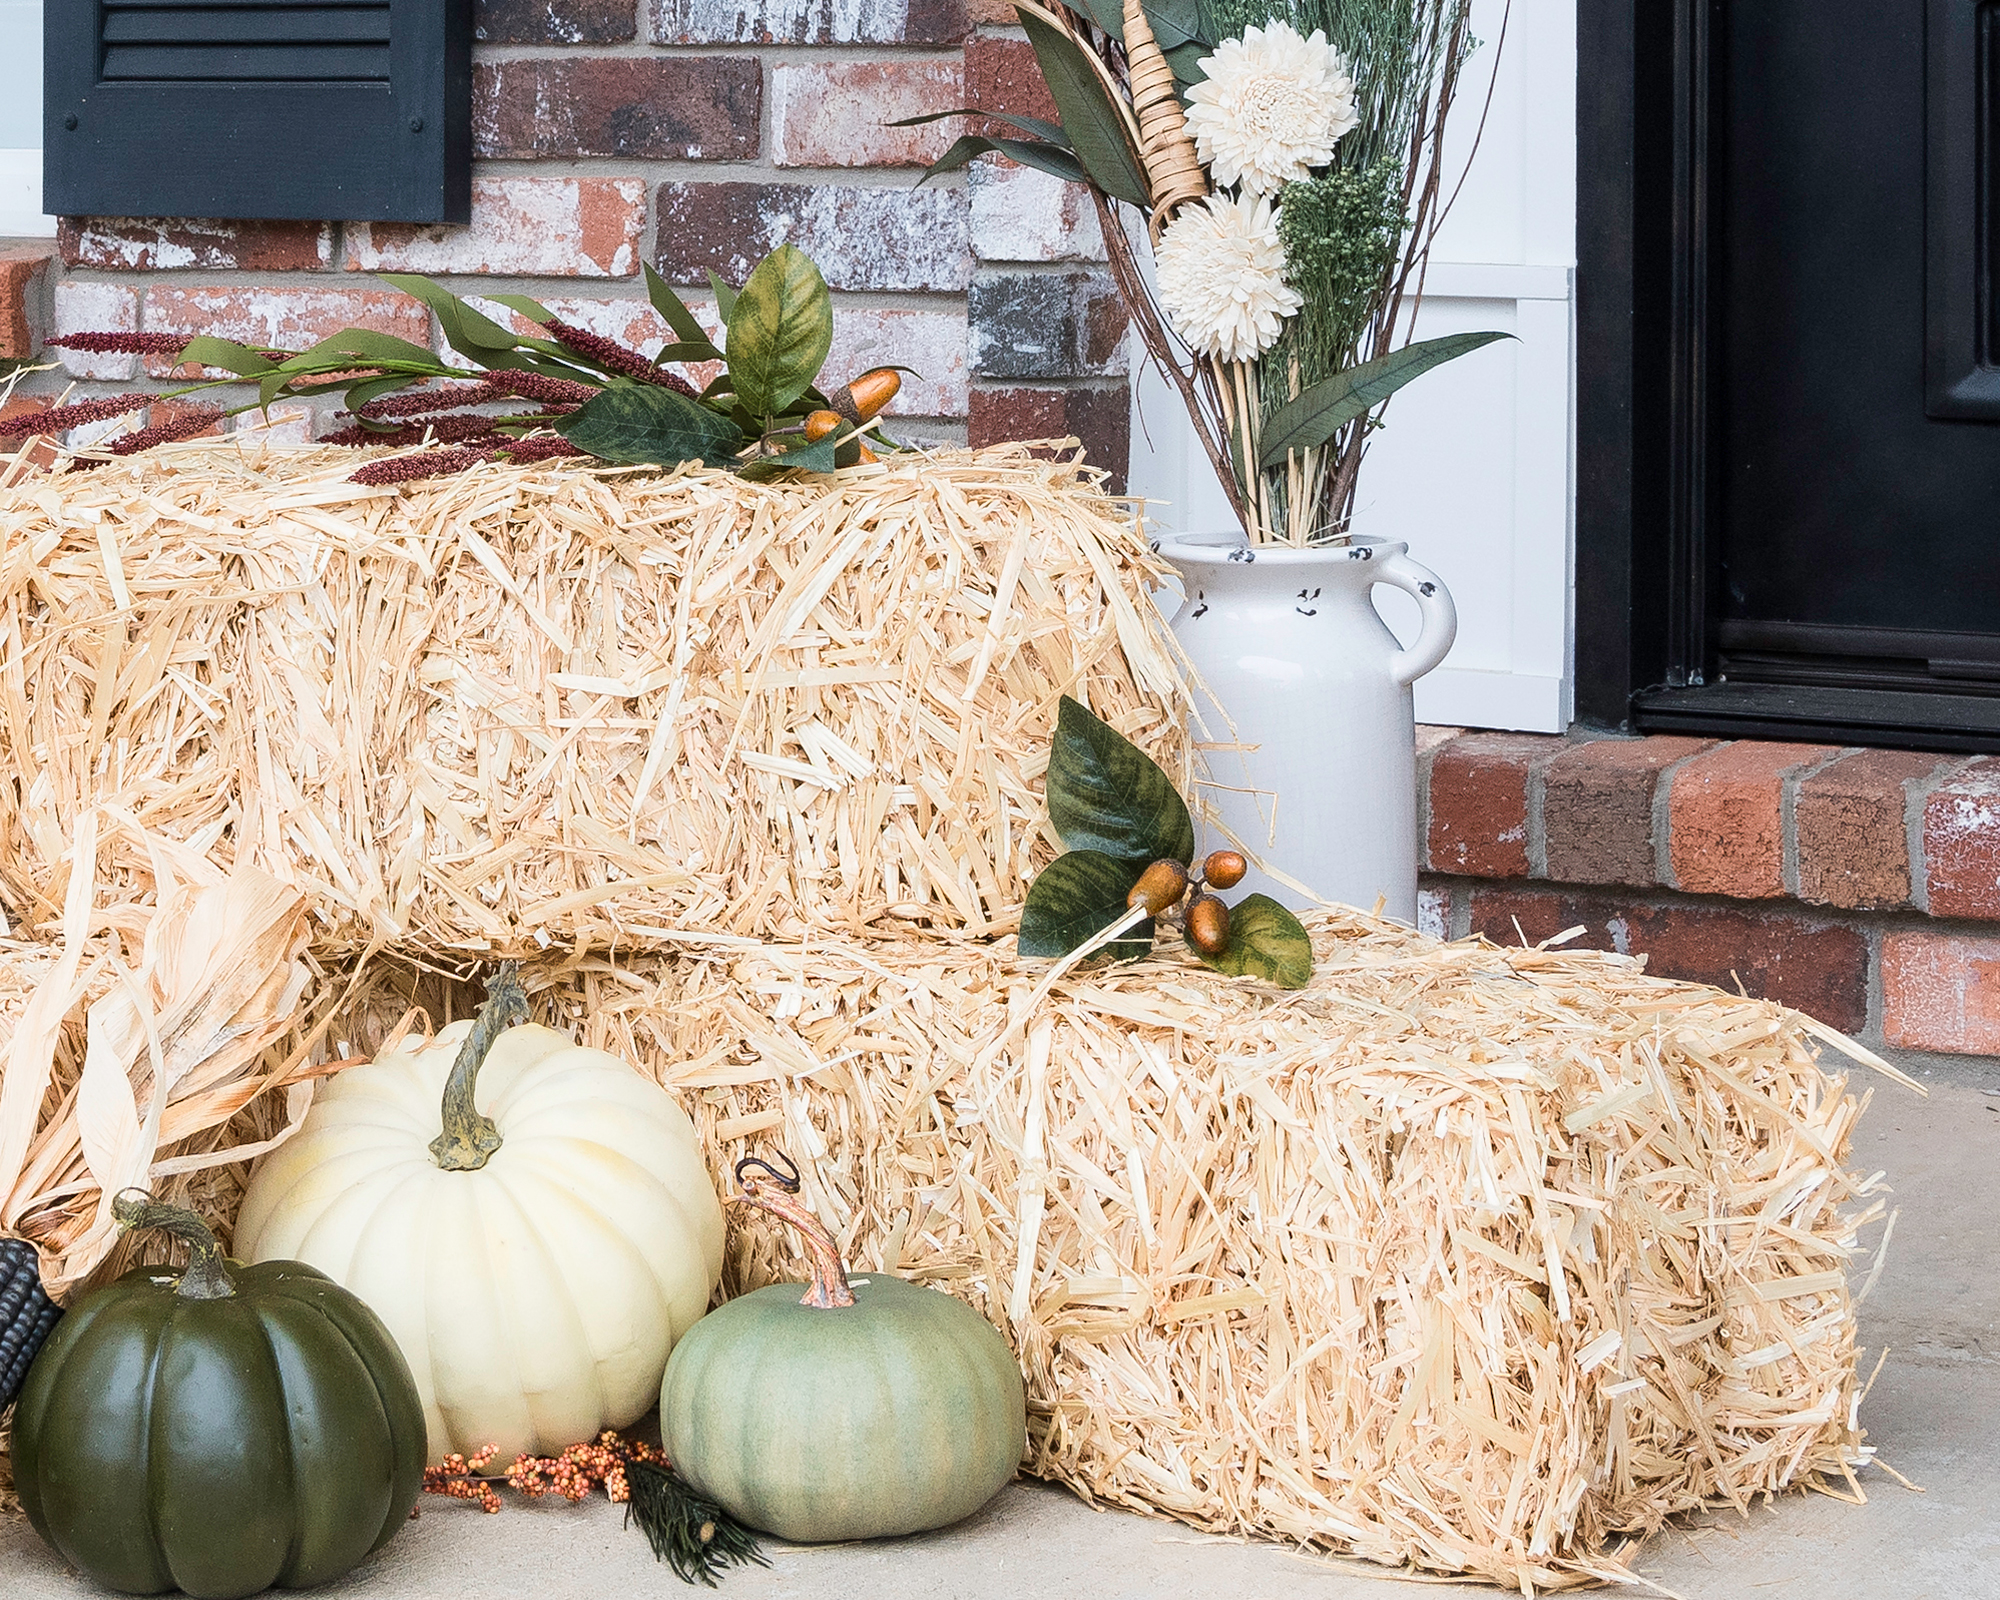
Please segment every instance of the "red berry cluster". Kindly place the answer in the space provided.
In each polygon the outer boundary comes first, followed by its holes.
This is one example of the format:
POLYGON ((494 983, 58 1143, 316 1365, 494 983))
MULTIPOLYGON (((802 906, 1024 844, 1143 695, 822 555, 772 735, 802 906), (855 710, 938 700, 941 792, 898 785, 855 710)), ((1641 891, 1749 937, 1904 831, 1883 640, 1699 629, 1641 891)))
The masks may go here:
POLYGON ((504 1473, 486 1474, 498 1447, 489 1444, 469 1458, 455 1452, 424 1472, 423 1492, 478 1502, 484 1512, 497 1513, 503 1506, 494 1486, 501 1483, 532 1499, 555 1492, 574 1504, 588 1497, 593 1486, 601 1483, 611 1503, 626 1503, 630 1496, 625 1467, 638 1460, 666 1466, 665 1453, 641 1441, 626 1441, 615 1431, 607 1430, 593 1443, 572 1444, 554 1457, 517 1456, 504 1473))

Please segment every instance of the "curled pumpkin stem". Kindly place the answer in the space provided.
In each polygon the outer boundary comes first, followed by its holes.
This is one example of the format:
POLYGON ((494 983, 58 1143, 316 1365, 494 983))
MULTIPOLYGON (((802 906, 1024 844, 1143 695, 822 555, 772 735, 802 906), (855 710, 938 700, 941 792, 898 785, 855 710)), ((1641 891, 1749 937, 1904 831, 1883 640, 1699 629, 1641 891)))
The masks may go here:
POLYGON ((236 1291, 225 1264, 223 1248, 210 1228, 192 1211, 155 1201, 149 1192, 135 1187, 120 1191, 112 1200, 112 1215, 121 1230, 162 1230, 190 1245, 189 1262, 179 1277, 178 1297, 203 1300, 233 1297, 236 1291))
POLYGON ((503 1143, 494 1121, 476 1110, 474 1099, 478 1073, 495 1041, 506 1029, 526 1020, 530 1009, 514 962, 503 963, 489 982, 487 996, 453 1064, 442 1098, 441 1114, 442 1132, 428 1147, 437 1167, 447 1171, 479 1170, 503 1143))
POLYGON ((818 1310, 852 1306, 856 1303, 836 1241, 798 1196, 799 1184, 796 1165, 780 1154, 792 1176, 783 1175, 762 1158, 750 1157, 737 1163, 736 1174, 741 1190, 735 1201, 758 1208, 790 1224, 800 1233, 811 1264, 811 1281, 800 1303, 818 1310))

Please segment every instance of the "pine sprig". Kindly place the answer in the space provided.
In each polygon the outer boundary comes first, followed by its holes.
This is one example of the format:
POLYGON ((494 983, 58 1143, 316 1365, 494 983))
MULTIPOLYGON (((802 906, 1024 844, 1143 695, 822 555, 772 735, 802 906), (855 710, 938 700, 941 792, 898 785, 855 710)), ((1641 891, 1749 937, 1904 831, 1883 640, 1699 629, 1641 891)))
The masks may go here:
POLYGON ((714 1587, 729 1566, 752 1563, 769 1566, 756 1535, 716 1503, 695 1490, 662 1460, 635 1460, 628 1468, 627 1526, 636 1521, 658 1559, 664 1561, 684 1583, 714 1587))

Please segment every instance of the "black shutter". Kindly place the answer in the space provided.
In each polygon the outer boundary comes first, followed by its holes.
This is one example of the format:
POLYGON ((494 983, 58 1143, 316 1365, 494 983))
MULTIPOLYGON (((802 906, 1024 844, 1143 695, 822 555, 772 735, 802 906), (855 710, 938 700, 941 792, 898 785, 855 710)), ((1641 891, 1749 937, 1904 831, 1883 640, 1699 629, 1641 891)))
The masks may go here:
POLYGON ((44 210, 61 215, 192 216, 249 219, 468 221, 470 197, 470 56, 472 0, 45 0, 44 210))

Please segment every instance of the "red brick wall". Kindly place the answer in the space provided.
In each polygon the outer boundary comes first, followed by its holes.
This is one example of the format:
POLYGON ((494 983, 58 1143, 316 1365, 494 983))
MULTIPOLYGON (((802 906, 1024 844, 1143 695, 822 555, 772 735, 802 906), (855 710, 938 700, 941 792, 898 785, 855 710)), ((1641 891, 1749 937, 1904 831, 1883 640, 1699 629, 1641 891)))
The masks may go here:
POLYGON ((1672 738, 1546 737, 1427 729, 1420 743, 1420 835, 1424 851, 1423 919, 1434 932, 1534 943, 1580 927, 1575 944, 1646 956, 1650 969, 1779 999, 1878 1045, 1957 1054, 2000 1054, 2000 759, 1810 745, 1672 738))
MULTIPOLYGON (((356 322, 424 338, 422 308, 369 282, 375 270, 425 272, 462 294, 531 293, 584 325, 621 338, 655 342, 664 332, 645 302, 640 263, 650 260, 702 310, 709 268, 736 279, 768 249, 787 239, 812 253, 836 293, 835 374, 890 360, 920 369, 896 407, 915 438, 991 440, 1075 434, 1122 480, 1128 436, 1123 329, 1090 206, 1081 195, 1025 169, 982 167, 916 187, 920 169, 961 130, 954 123, 893 130, 894 119, 967 104, 1053 115, 1011 8, 985 0, 481 0, 475 54, 473 223, 462 228, 356 223, 238 223, 198 219, 65 218, 56 261, 44 270, 39 250, 0 264, 0 354, 27 355, 32 328, 202 330, 290 345, 356 322)), ((24 393, 80 381, 88 395, 146 378, 133 358, 66 356, 66 372, 34 379, 24 393)))

